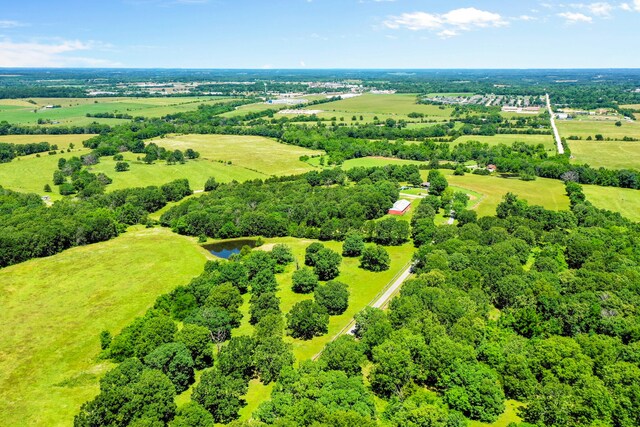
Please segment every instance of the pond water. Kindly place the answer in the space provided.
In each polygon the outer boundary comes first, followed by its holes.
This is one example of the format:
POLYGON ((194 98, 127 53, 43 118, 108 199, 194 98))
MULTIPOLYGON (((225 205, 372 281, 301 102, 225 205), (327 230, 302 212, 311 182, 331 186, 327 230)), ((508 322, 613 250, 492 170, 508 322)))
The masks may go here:
POLYGON ((222 258, 227 259, 233 254, 239 253, 243 246, 248 246, 252 248, 256 246, 256 239, 237 239, 235 240, 224 241, 220 242, 211 244, 203 245, 203 247, 215 256, 222 258))

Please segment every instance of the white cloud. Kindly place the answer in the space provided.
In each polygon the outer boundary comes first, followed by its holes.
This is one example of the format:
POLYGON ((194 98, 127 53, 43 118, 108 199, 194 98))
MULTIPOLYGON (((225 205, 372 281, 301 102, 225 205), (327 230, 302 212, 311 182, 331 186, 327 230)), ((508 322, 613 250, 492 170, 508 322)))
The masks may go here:
POLYGON ((11 20, 0 20, 0 28, 6 29, 20 27, 26 26, 27 25, 20 22, 11 20))
POLYGON ((302 67, 306 67, 306 64, 304 60, 301 60, 300 62, 300 66, 302 67))
POLYGON ((538 20, 538 18, 530 15, 521 15, 513 19, 515 20, 526 21, 531 21, 538 20))
POLYGON ((583 22, 588 23, 592 23, 593 19, 592 17, 585 15, 581 13, 571 12, 562 12, 564 13, 559 13, 558 15, 566 20, 566 22, 571 24, 576 23, 583 22))
POLYGON ((80 67, 89 66, 115 66, 119 64, 104 60, 95 58, 80 56, 69 56, 71 52, 90 51, 103 45, 95 42, 84 42, 77 40, 60 40, 48 43, 38 42, 14 42, 9 39, 0 40, 0 67, 63 67, 76 66, 80 67))
POLYGON ((570 7, 587 11, 591 14, 595 16, 606 17, 610 17, 614 7, 612 4, 605 2, 597 2, 593 3, 573 3, 569 5, 570 7))
POLYGON ((621 9, 625 10, 626 11, 635 11, 640 12, 640 0, 635 0, 630 4, 628 3, 624 3, 620 5, 621 9))
POLYGON ((436 14, 424 12, 420 12, 404 13, 398 16, 391 16, 383 23, 387 28, 394 29, 404 28, 414 31, 424 30, 433 31, 438 31, 438 36, 446 38, 460 34, 460 31, 468 31, 478 28, 497 27, 507 25, 507 21, 502 18, 500 14, 481 10, 472 7, 455 9, 443 14, 436 14))

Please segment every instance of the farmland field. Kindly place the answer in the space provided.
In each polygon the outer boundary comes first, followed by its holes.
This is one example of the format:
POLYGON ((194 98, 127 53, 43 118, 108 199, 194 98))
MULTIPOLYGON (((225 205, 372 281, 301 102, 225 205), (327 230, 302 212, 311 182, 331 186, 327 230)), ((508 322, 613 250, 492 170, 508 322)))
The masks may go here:
POLYGON ((426 116, 437 117, 449 117, 452 110, 449 106, 442 109, 438 106, 422 104, 416 104, 416 94, 363 94, 363 95, 319 105, 318 108, 327 111, 335 111, 355 113, 365 112, 387 114, 400 115, 404 116, 412 112, 422 113, 426 116))
MULTIPOLYGON (((470 201, 470 206, 478 205, 475 208, 479 216, 495 215, 495 209, 507 192, 511 192, 528 201, 530 205, 539 205, 552 210, 567 210, 569 206, 568 198, 565 193, 564 186, 561 181, 542 178, 538 178, 534 181, 524 181, 517 179, 494 176, 481 176, 467 173, 463 176, 456 176, 449 170, 440 170, 446 177, 450 185, 464 189, 471 190, 482 195, 478 202, 470 201)), ((429 171, 421 171, 425 180, 429 171)))
POLYGON ((218 160, 229 161, 234 165, 256 171, 266 176, 277 175, 286 175, 303 173, 312 169, 309 165, 299 160, 299 157, 305 155, 309 156, 323 154, 323 152, 311 150, 291 145, 279 143, 274 140, 262 137, 246 136, 212 135, 184 135, 153 140, 158 144, 168 149, 182 149, 191 148, 199 152, 202 158, 214 161, 218 160))
POLYGON ((121 113, 133 116, 158 117, 173 113, 197 109, 198 105, 232 100, 230 98, 212 97, 164 97, 162 98, 35 98, 31 99, 35 104, 30 103, 25 100, 1 100, 0 105, 0 121, 6 120, 10 123, 30 125, 35 125, 39 119, 46 119, 57 122, 61 125, 86 125, 94 122, 110 124, 124 123, 127 120, 86 117, 87 113, 93 114, 100 113, 121 113), (62 108, 44 108, 49 105, 60 105, 62 108))
MULTIPOLYGON (((557 120, 556 122, 561 136, 567 138, 572 135, 582 137, 585 139, 590 136, 595 139, 595 135, 600 134, 605 138, 617 139, 621 139, 625 136, 640 139, 640 125, 637 121, 633 122, 622 121, 622 126, 616 126, 614 120, 604 121, 573 120, 567 121, 557 120)), ((568 141, 570 148, 573 141, 568 141)))
POLYGON ((93 134, 72 134, 68 135, 0 135, 0 143, 5 143, 22 144, 44 142, 48 142, 52 145, 57 145, 59 150, 65 149, 69 148, 69 144, 73 143, 76 148, 82 147, 82 142, 94 136, 93 134))
POLYGON ((117 332, 150 307, 157 296, 185 283, 201 272, 205 259, 205 252, 190 239, 160 228, 149 229, 138 228, 110 241, 71 249, 51 257, 32 260, 0 270, 0 304, 2 308, 0 323, 3 332, 0 336, 0 418, 4 426, 69 426, 82 403, 96 395, 98 391, 97 379, 112 365, 96 359, 100 350, 98 335, 104 329, 117 332))
POLYGON ((453 143, 456 144, 464 143, 468 141, 477 141, 491 145, 505 144, 510 146, 513 142, 523 142, 530 145, 544 144, 547 151, 555 152, 556 150, 552 135, 548 135, 504 134, 496 134, 498 135, 490 136, 468 135, 458 137, 453 143))
POLYGON ((605 187, 590 185, 583 185, 583 190, 588 200, 595 206, 599 208, 619 212, 623 216, 633 221, 640 222, 640 190, 611 187, 605 187))
POLYGON ((580 140, 578 141, 567 141, 570 147, 574 163, 587 164, 593 167, 620 168, 627 168, 640 169, 640 141, 631 142, 617 141, 590 141, 580 140))
MULTIPOLYGON (((259 137, 208 135, 188 135, 173 138, 157 139, 156 143, 167 148, 180 149, 192 148, 201 153, 201 158, 194 160, 189 160, 184 164, 169 165, 161 161, 148 165, 138 159, 138 154, 128 152, 123 153, 124 159, 130 162, 130 170, 126 172, 115 172, 115 161, 110 157, 103 157, 98 164, 91 167, 92 172, 103 172, 113 179, 113 183, 107 187, 107 191, 131 187, 137 187, 163 184, 179 178, 187 178, 194 190, 202 189, 207 178, 214 177, 218 182, 241 181, 253 179, 262 179, 274 175, 283 175, 303 173, 313 168, 298 159, 302 154, 311 155, 322 153, 302 148, 281 144, 270 139, 259 137), (217 160, 232 161, 231 165, 217 160)), ((77 148, 68 153, 50 155, 43 153, 39 156, 33 155, 16 158, 12 162, 0 164, 0 185, 12 190, 42 194, 44 185, 48 183, 55 190, 51 195, 52 200, 60 198, 52 182, 53 173, 57 168, 58 159, 87 154, 90 150, 83 148, 77 148)), ((73 136, 72 140, 79 140, 88 136, 73 136)), ((46 135, 34 138, 48 139, 46 135)), ((7 141, 14 137, 6 137, 7 141)))
MULTIPOLYGON (((383 157, 365 157, 361 158, 353 159, 348 160, 343 163, 342 168, 346 170, 357 167, 378 167, 387 165, 391 164, 396 165, 417 165, 426 164, 426 162, 417 161, 383 157)), ((317 164, 318 158, 310 159, 311 164, 317 164)))

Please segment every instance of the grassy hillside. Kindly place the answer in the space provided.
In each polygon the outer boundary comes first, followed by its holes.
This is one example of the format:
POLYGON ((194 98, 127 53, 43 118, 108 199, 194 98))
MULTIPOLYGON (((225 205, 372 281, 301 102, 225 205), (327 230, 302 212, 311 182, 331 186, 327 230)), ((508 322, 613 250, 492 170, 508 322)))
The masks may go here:
POLYGON ((202 271, 205 259, 204 251, 190 239, 159 228, 149 229, 138 228, 108 242, 71 249, 51 257, 33 260, 0 270, 0 327, 3 332, 0 336, 0 419, 5 426, 69 426, 82 403, 98 393, 97 380, 111 365, 97 360, 99 349, 98 334, 105 329, 117 332, 150 307, 157 296, 187 282, 202 271))
POLYGON ((605 187, 590 185, 584 185, 583 189, 587 199, 596 207, 621 213, 625 217, 633 221, 640 221, 640 190, 609 187, 605 187))

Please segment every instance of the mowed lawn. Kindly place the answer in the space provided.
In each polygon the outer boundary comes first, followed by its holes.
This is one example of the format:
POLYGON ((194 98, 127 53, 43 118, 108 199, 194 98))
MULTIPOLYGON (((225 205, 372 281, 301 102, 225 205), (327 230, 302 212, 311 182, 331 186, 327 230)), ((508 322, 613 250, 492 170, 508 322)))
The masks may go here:
POLYGON ((614 169, 630 168, 635 169, 640 169, 640 141, 631 142, 617 141, 587 141, 583 139, 578 141, 567 141, 570 147, 573 158, 571 162, 581 164, 587 164, 593 167, 602 167, 614 169))
POLYGON ((531 145, 543 144, 548 151, 555 151, 556 149, 552 135, 503 134, 499 134, 492 136, 470 135, 461 136, 454 141, 453 144, 459 144, 471 141, 478 141, 482 143, 486 143, 492 146, 502 144, 511 145, 515 142, 522 142, 531 145))
POLYGON ((310 156, 324 154, 323 152, 280 143, 272 139, 256 136, 214 135, 182 135, 152 140, 157 144, 168 149, 177 149, 184 150, 188 148, 194 149, 201 154, 201 158, 213 161, 221 160, 226 162, 231 161, 232 165, 237 166, 261 173, 265 176, 278 176, 305 173, 313 168, 298 158, 304 155, 310 156))
MULTIPOLYGON (((640 139, 640 125, 637 121, 629 122, 621 118, 622 126, 615 126, 616 120, 599 121, 593 120, 558 120, 556 121, 560 135, 565 138, 572 136, 578 136, 584 139, 590 136, 595 140, 595 135, 600 134, 605 138, 617 139, 621 140, 623 137, 627 136, 640 139)), ((573 147, 574 141, 568 140, 569 147, 573 147)))
MULTIPOLYGON (((387 165, 423 165, 428 163, 426 162, 385 157, 364 157, 362 158, 351 159, 344 162, 341 167, 345 170, 351 169, 357 167, 381 167, 387 165)), ((317 165, 319 161, 319 158, 310 159, 311 164, 317 165)))
MULTIPOLYGON (((495 215, 495 209, 506 193, 511 192, 528 201, 529 205, 539 205, 551 210, 566 210, 570 207, 562 181, 542 178, 538 178, 534 181, 523 181, 516 178, 503 178, 498 175, 494 176, 481 176, 467 173, 463 176, 455 176, 451 170, 441 170, 451 186, 470 190, 480 195, 479 199, 470 201, 470 206, 474 207, 479 216, 488 216, 495 215)), ((421 171, 425 181, 429 171, 421 171)))
POLYGON ((146 98, 124 97, 115 97, 111 98, 31 98, 35 105, 22 99, 10 100, 3 100, 0 104, 0 121, 5 120, 10 123, 35 125, 39 119, 46 119, 57 122, 57 125, 85 125, 95 122, 115 125, 127 121, 120 119, 106 119, 86 117, 87 113, 93 114, 100 113, 121 113, 133 116, 158 117, 173 113, 197 109, 199 105, 233 100, 225 97, 154 97, 146 98), (62 108, 44 108, 49 105, 60 105, 62 108))
POLYGON ((32 260, 0 270, 0 369, 0 424, 7 426, 69 426, 82 403, 94 397, 98 391, 98 379, 111 365, 96 359, 99 353, 99 333, 106 329, 115 334, 151 307, 158 296, 186 283, 202 271, 206 253, 190 238, 176 235, 165 229, 136 228, 110 241, 71 249, 51 257, 32 260))
POLYGON ((415 94, 376 94, 366 93, 360 96, 350 98, 309 107, 311 109, 320 109, 326 111, 330 111, 356 113, 374 113, 405 116, 412 112, 422 113, 426 116, 433 117, 448 118, 453 110, 449 107, 441 108, 435 105, 417 104, 417 99, 415 94))
POLYGON ((619 212, 623 216, 633 221, 640 222, 640 190, 612 187, 606 187, 591 185, 583 185, 583 189, 588 201, 598 208, 610 210, 615 212, 619 212))

